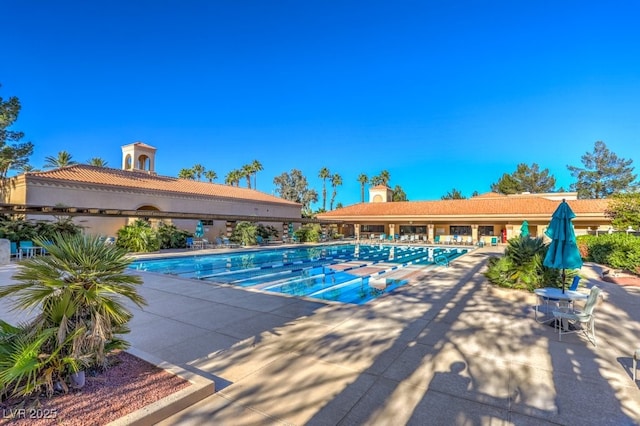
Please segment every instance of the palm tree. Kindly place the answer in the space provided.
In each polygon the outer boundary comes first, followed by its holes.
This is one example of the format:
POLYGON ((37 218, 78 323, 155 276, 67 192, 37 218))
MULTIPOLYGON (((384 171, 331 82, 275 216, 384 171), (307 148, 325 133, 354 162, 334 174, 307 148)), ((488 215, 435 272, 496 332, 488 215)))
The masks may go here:
POLYGON ((257 189, 257 172, 263 171, 263 166, 258 160, 254 160, 251 164, 251 166, 253 171, 254 179, 254 189, 257 189))
POLYGON ((108 163, 103 159, 99 157, 94 157, 87 161, 87 164, 98 167, 107 167, 107 165, 108 163))
POLYGON ((64 150, 59 151, 57 157, 49 156, 45 157, 45 161, 44 168, 60 168, 73 165, 78 164, 76 161, 72 160, 71 154, 64 150))
POLYGON ((194 170, 195 177, 197 180, 201 180, 201 178, 204 172, 205 172, 205 168, 203 165, 199 164, 195 164, 192 168, 193 172, 194 170))
POLYGON ((244 165, 243 165, 239 172, 240 172, 242 177, 246 178, 247 184, 247 188, 251 189, 251 177, 253 173, 253 169, 251 164, 246 164, 244 165))
MULTIPOLYGON (((123 303, 126 298, 141 308, 147 302, 137 293, 136 286, 142 284, 141 277, 125 272, 132 259, 126 256, 126 251, 113 245, 105 245, 99 237, 79 235, 63 237, 57 234, 47 245, 48 256, 41 256, 23 261, 13 277, 16 283, 0 287, 0 298, 10 297, 16 309, 26 311, 37 310, 38 314, 26 324, 14 327, 2 322, 2 338, 0 343, 3 355, 0 359, 0 388, 10 390, 19 396, 43 392, 52 393, 55 383, 64 386, 69 374, 87 367, 105 367, 106 357, 112 350, 125 349, 128 345, 119 335, 128 332, 126 324, 133 316, 123 303)), ((40 246, 46 243, 42 240, 35 239, 40 246)))
POLYGON ((234 169, 227 173, 227 174, 225 178, 225 184, 232 186, 239 186, 240 179, 245 176, 243 172, 240 170, 234 169))
POLYGON ((342 177, 338 174, 333 174, 331 178, 331 182, 333 189, 332 195, 330 203, 330 209, 333 210, 333 206, 335 198, 337 194, 337 186, 339 186, 343 184, 342 177))
POLYGON ((183 179, 195 180, 196 175, 194 169, 184 168, 180 170, 178 174, 178 178, 183 179))
POLYGON ((319 176, 323 181, 323 188, 322 193, 323 205, 322 209, 326 212, 326 179, 330 178, 331 176, 329 169, 325 167, 323 167, 319 172, 319 176))
POLYGON ((361 185, 361 202, 364 203, 365 201, 365 186, 368 182, 369 180, 366 174, 363 173, 358 176, 358 181, 361 185))
POLYGON ((204 172, 204 177, 209 180, 210 184, 211 182, 212 184, 213 180, 217 179, 217 175, 215 171, 211 170, 208 170, 204 172))
POLYGON ((33 166, 29 164, 24 164, 20 169, 21 173, 37 172, 40 171, 33 166))

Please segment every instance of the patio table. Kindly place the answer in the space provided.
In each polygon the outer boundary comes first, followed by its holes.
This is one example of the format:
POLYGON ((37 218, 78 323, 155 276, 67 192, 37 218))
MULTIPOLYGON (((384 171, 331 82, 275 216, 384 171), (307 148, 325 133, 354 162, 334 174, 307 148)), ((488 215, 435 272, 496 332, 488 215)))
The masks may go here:
POLYGON ((553 287, 544 287, 546 288, 535 289, 534 292, 538 297, 538 302, 535 308, 535 318, 537 322, 542 322, 542 323, 550 321, 554 319, 553 317, 542 320, 538 320, 538 313, 542 312, 541 308, 544 307, 545 314, 550 314, 549 306, 549 302, 556 302, 567 306, 576 300, 585 300, 588 298, 588 294, 583 293, 571 290, 565 290, 563 293, 562 289, 553 287))

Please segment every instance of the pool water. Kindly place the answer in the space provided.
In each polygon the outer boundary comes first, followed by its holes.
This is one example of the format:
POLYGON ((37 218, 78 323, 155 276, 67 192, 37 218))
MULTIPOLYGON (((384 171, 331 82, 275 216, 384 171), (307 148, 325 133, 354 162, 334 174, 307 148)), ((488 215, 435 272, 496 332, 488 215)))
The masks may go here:
POLYGON ((426 246, 409 246, 340 244, 323 246, 284 248, 188 256, 134 261, 129 267, 137 270, 175 275, 182 277, 222 283, 291 295, 356 304, 363 304, 406 283, 402 271, 412 265, 427 265, 443 264, 466 253, 469 249, 426 246))

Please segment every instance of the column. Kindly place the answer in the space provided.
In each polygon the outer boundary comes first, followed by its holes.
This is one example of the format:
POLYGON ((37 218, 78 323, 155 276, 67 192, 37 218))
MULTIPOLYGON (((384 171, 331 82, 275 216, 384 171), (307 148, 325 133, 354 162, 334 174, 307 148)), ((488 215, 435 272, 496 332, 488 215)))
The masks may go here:
POLYGON ((472 239, 474 243, 477 243, 478 241, 478 225, 471 225, 472 235, 472 239))

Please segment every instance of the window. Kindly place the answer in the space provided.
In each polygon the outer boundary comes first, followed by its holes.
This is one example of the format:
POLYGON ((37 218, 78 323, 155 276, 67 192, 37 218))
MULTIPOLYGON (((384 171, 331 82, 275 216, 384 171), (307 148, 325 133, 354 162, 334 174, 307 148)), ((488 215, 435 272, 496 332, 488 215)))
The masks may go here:
POLYGON ((426 226, 404 225, 400 225, 400 235, 421 234, 426 234, 426 226))
POLYGON ((478 229, 478 235, 481 236, 493 236, 494 234, 494 227, 492 226, 479 226, 478 229))
POLYGON ((466 235, 470 236, 471 234, 471 226, 465 226, 453 225, 451 226, 450 227, 450 233, 453 235, 466 235))
POLYGON ((361 228, 361 232, 369 232, 380 233, 384 233, 384 225, 362 225, 361 228))

